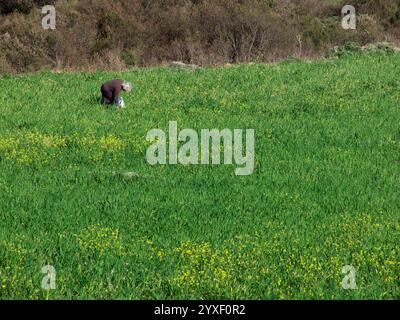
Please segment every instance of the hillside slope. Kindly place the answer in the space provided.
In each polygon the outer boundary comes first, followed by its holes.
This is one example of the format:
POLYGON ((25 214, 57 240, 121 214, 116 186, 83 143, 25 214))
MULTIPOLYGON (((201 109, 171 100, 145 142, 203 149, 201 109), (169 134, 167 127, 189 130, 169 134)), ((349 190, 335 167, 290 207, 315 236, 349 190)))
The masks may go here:
POLYGON ((354 0, 350 2, 357 10, 357 30, 343 30, 341 24, 341 10, 348 2, 344 0, 288 0, 284 1, 272 0, 129 0, 86 0, 80 1, 58 0, 9 0, 0 2, 0 73, 34 71, 44 69, 71 70, 121 70, 134 66, 154 66, 176 60, 203 65, 245 62, 270 62, 293 57, 312 57, 321 54, 329 48, 349 42, 355 42, 361 45, 379 41, 400 42, 400 3, 396 0, 354 0), (56 4, 56 30, 43 30, 41 9, 44 4, 56 4))

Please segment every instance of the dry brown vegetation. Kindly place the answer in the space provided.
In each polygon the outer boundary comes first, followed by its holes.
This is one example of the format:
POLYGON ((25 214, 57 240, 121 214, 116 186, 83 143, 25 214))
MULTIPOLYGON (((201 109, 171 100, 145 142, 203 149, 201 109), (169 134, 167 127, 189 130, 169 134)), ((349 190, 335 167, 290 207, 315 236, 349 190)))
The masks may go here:
POLYGON ((44 68, 59 69, 122 69, 133 66, 144 66, 155 65, 177 60, 201 65, 255 61, 273 61, 290 57, 300 57, 317 55, 331 47, 351 41, 361 45, 377 41, 397 41, 400 37, 400 0, 350 0, 358 12, 358 27, 356 31, 346 31, 341 28, 341 7, 350 1, 333 0, 166 0, 87 0, 83 1, 41 0, 1 0, 0 5, 0 73, 33 71, 44 68), (57 30, 43 30, 41 26, 41 6, 55 3, 57 11, 57 30))

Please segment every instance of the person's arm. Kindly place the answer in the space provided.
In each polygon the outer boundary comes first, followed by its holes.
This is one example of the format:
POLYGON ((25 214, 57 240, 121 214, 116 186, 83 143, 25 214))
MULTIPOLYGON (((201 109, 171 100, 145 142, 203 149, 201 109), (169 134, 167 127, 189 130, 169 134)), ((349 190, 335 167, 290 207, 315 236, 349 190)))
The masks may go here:
POLYGON ((120 86, 116 86, 114 89, 114 102, 115 104, 118 100, 120 96, 120 91, 121 93, 122 87, 120 86))

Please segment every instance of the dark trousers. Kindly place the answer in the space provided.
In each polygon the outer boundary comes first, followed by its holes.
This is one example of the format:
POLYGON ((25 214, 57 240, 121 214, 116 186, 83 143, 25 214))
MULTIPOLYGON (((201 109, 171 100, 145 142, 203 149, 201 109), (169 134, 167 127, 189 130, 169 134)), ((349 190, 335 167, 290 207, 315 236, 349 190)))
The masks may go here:
POLYGON ((112 104, 112 101, 104 97, 103 98, 102 96, 101 103, 106 104, 112 104))
POLYGON ((109 92, 102 86, 101 89, 102 97, 101 102, 104 104, 111 104, 114 102, 110 99, 112 96, 113 95, 109 92))

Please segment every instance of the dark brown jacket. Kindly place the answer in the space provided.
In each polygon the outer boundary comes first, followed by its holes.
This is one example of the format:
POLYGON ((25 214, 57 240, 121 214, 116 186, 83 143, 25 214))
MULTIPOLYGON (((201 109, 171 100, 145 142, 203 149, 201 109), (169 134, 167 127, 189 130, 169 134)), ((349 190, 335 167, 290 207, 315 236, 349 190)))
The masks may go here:
POLYGON ((112 103, 116 101, 119 97, 120 93, 122 89, 123 80, 117 79, 113 80, 111 80, 107 82, 102 85, 101 90, 103 98, 103 101, 107 103, 112 103))

